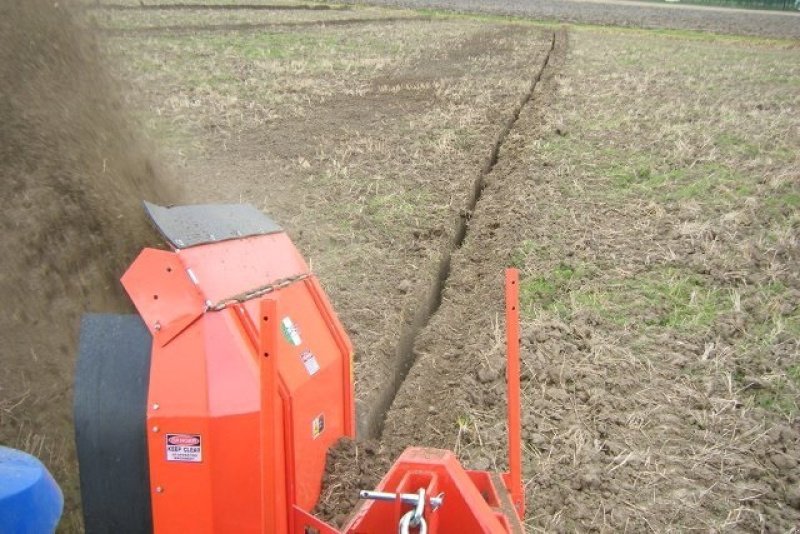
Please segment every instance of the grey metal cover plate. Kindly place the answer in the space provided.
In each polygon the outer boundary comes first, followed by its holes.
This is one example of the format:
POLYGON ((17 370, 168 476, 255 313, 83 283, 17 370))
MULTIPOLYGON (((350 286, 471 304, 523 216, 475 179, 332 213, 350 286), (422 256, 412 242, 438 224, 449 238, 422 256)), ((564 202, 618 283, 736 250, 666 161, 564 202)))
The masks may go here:
POLYGON ((249 204, 215 204, 163 207, 144 201, 144 208, 157 229, 174 248, 181 249, 203 244, 257 235, 263 235, 281 232, 282 228, 270 218, 249 204))

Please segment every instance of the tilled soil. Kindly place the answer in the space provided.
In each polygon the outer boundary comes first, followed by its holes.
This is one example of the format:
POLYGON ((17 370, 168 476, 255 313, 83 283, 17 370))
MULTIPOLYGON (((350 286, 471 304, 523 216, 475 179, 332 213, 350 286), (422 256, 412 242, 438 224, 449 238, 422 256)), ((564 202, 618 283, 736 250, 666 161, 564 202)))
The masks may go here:
POLYGON ((791 58, 791 50, 766 49, 758 61, 742 59, 746 47, 720 50, 713 44, 699 44, 678 53, 669 40, 644 47, 633 37, 608 36, 600 48, 597 32, 576 32, 569 55, 554 55, 536 92, 509 135, 472 216, 463 247, 456 251, 440 308, 414 344, 417 360, 388 414, 382 442, 396 453, 406 444, 420 444, 457 450, 468 467, 505 469, 502 307, 502 269, 510 264, 523 268, 523 303, 528 319, 523 338, 524 432, 530 531, 737 529, 745 531, 791 531, 800 521, 798 456, 800 452, 800 329, 798 324, 797 231, 797 156, 787 148, 797 141, 797 95, 762 86, 763 72, 791 58), (698 85, 691 56, 713 66, 698 85))
POLYGON ((800 38, 800 13, 790 11, 776 12, 650 2, 639 2, 623 0, 527 0, 497 2, 489 0, 375 0, 368 3, 416 8, 431 8, 452 10, 464 12, 520 16, 550 21, 632 27, 636 28, 694 30, 718 33, 794 39, 800 38))
MULTIPOLYGON (((86 66, 61 60, 45 83, 23 68, 22 86, 43 89, 11 100, 11 128, 3 130, 10 176, 32 176, 11 188, 8 251, 39 245, 32 255, 5 253, 4 273, 34 273, 2 279, 5 291, 21 303, 3 323, 16 347, 3 380, 3 436, 59 465, 75 518, 68 404, 74 321, 82 307, 118 307, 111 280, 149 236, 141 223, 137 200, 169 197, 155 170, 113 110, 144 101, 167 150, 181 166, 187 202, 251 202, 284 224, 320 277, 356 346, 356 383, 360 434, 380 439, 342 444, 332 452, 319 512, 340 524, 352 508, 357 489, 371 488, 405 445, 453 448, 469 468, 505 468, 505 414, 502 273, 508 264, 522 268, 525 472, 530 530, 681 530, 689 528, 787 531, 799 522, 798 348, 797 133, 796 54, 791 47, 745 41, 687 40, 638 32, 576 29, 571 37, 523 24, 500 24, 387 12, 385 18, 338 28, 324 25, 261 28, 190 30, 219 24, 217 11, 174 10, 147 35, 113 33, 152 24, 111 15, 101 18, 111 31, 104 46, 131 85, 127 101, 91 101, 94 116, 69 95, 110 95, 97 80, 65 88, 53 111, 52 89, 86 66), (59 238, 49 238, 44 223, 59 227, 59 238)), ((25 26, 14 41, 25 51, 25 26)))

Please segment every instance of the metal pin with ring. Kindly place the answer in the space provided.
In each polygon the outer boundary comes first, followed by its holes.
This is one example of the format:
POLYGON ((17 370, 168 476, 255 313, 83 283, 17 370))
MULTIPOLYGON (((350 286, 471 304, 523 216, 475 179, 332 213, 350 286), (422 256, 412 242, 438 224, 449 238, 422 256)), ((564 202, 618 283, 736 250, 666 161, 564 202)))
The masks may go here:
MULTIPOLYGON (((363 490, 359 492, 359 498, 384 501, 394 501, 399 497, 401 502, 405 504, 414 506, 414 509, 407 512, 401 518, 398 527, 398 534, 409 534, 411 528, 417 528, 419 534, 427 534, 427 523, 423 517, 426 501, 424 489, 420 489, 417 494, 406 493, 402 494, 363 490)), ((443 504, 444 494, 440 493, 438 496, 431 497, 428 501, 433 512, 443 504)))
MULTIPOLYGON (((396 493, 383 492, 366 490, 361 490, 359 493, 359 498, 364 499, 382 501, 395 501, 397 497, 396 493)), ((400 497, 401 502, 408 505, 416 506, 419 501, 419 495, 414 493, 402 493, 400 497)), ((436 510, 443 504, 444 494, 440 493, 439 495, 428 498, 432 510, 436 510)))

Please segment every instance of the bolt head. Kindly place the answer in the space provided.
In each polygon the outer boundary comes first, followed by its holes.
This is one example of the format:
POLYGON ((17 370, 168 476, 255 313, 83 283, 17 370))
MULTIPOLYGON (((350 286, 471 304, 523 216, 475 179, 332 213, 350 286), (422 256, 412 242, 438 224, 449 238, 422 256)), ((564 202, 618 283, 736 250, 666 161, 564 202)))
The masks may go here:
POLYGON ((162 486, 158 486, 155 488, 155 492, 161 494, 159 493, 163 493, 164 489, 162 486))
POLYGON ((160 430, 158 426, 153 426, 152 429, 153 432, 156 433, 160 431, 158 430, 160 430))

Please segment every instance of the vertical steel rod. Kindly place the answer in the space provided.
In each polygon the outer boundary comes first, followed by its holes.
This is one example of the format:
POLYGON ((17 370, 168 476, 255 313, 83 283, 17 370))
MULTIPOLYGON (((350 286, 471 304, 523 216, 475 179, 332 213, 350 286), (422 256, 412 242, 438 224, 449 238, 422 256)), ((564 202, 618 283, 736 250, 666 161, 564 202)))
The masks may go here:
POLYGON ((507 351, 508 425, 510 485, 512 499, 520 518, 524 518, 525 503, 522 480, 521 443, 521 402, 520 379, 520 336, 519 313, 519 270, 510 267, 505 274, 505 298, 507 351))

